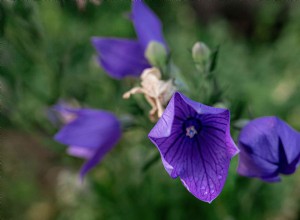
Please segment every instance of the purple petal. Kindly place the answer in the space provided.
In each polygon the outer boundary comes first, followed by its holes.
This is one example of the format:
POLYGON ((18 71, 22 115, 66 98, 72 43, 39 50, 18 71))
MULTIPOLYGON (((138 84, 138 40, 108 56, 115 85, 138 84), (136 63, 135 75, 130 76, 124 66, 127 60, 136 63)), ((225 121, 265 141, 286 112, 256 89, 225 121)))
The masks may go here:
POLYGON ((74 120, 77 116, 78 108, 72 107, 66 103, 60 102, 62 103, 60 103, 56 105, 52 108, 54 110, 58 113, 57 118, 58 116, 58 120, 64 124, 68 123, 74 120))
POLYGON ((87 109, 83 109, 78 111, 76 119, 63 127, 55 136, 55 140, 61 143, 68 145, 78 146, 92 148, 97 148, 107 142, 107 139, 110 138, 114 139, 120 136, 120 125, 114 115, 110 113, 105 111, 87 109))
POLYGON ((149 134, 149 136, 156 138, 167 137, 171 134, 171 128, 173 127, 169 126, 173 124, 174 116, 174 95, 169 102, 168 105, 165 110, 163 115, 162 115, 160 119, 157 123, 155 127, 156 127, 156 129, 152 129, 149 134))
POLYGON ((131 15, 136 32, 138 36, 139 41, 143 47, 143 51, 145 51, 149 42, 154 41, 158 42, 162 44, 167 48, 163 35, 162 31, 162 27, 161 23, 159 19, 151 10, 146 4, 144 4, 142 0, 133 0, 132 7, 132 15, 131 15))
MULTIPOLYGON (((208 122, 214 122, 214 120, 209 118, 217 114, 223 114, 225 115, 219 118, 216 118, 216 123, 220 125, 224 124, 225 123, 227 127, 226 128, 226 136, 225 134, 226 142, 226 146, 228 150, 230 157, 232 157, 239 153, 239 150, 235 144, 230 134, 230 114, 229 110, 225 109, 212 107, 199 103, 188 98, 182 94, 181 93, 177 93, 175 97, 177 100, 177 102, 180 102, 182 107, 185 106, 186 109, 188 105, 190 109, 191 108, 198 114, 206 115, 204 119, 206 118, 208 122)), ((177 115, 180 115, 180 112, 178 112, 177 115)))
POLYGON ((262 178, 263 181, 271 183, 277 182, 281 181, 281 178, 279 176, 275 176, 273 177, 266 177, 262 178))
POLYGON ((246 125, 240 134, 239 139, 239 146, 241 150, 239 161, 238 172, 239 174, 251 177, 267 177, 274 174, 279 166, 275 165, 279 162, 278 153, 278 146, 279 142, 276 129, 276 120, 273 118, 264 118, 261 120, 255 120, 250 124, 246 125), (268 147, 262 147, 264 146, 270 146, 268 147))
POLYGON ((299 161, 300 151, 300 133, 296 131, 283 121, 281 119, 277 118, 276 117, 277 123, 277 131, 283 146, 285 155, 286 155, 287 163, 290 164, 295 163, 295 160, 299 160, 297 162, 299 161))
POLYGON ((69 103, 66 102, 62 100, 61 99, 58 103, 47 110, 47 114, 48 118, 54 125, 59 126, 59 125, 67 123, 75 119, 76 115, 76 107, 74 107, 69 103))
POLYGON ((265 181, 272 182, 280 180, 279 174, 290 174, 294 173, 299 162, 300 158, 300 134, 294 130, 283 121, 276 117, 262 117, 252 121, 245 126, 241 132, 239 138, 239 146, 241 151, 239 159, 239 164, 237 170, 239 174, 250 177, 258 177, 265 181))
POLYGON ((278 163, 278 148, 279 140, 277 135, 277 131, 276 124, 277 126, 277 121, 275 117, 265 117, 258 120, 254 120, 250 123, 245 126, 239 137, 239 141, 246 146, 252 147, 247 150, 254 152, 264 159, 269 161, 273 163, 278 163), (261 146, 269 146, 269 148, 264 148, 261 146))
POLYGON ((112 113, 104 111, 91 109, 76 109, 66 108, 63 106, 57 105, 55 110, 65 113, 71 113, 75 115, 74 119, 70 122, 65 125, 55 136, 55 140, 59 142, 70 146, 67 149, 68 154, 78 157, 87 159, 87 162, 83 166, 80 172, 81 179, 83 179, 84 175, 91 169, 99 163, 106 153, 112 149, 121 137, 121 128, 120 123, 116 117, 112 113))
POLYGON ((118 131, 118 136, 115 136, 116 134, 113 136, 115 137, 109 137, 111 138, 107 139, 105 143, 95 151, 94 155, 87 160, 87 161, 82 167, 80 171, 80 176, 82 180, 88 171, 89 171, 97 165, 99 164, 99 163, 106 154, 115 146, 119 139, 121 135, 121 133, 122 132, 118 131))
POLYGON ((69 146, 67 150, 67 153, 72 156, 82 158, 87 159, 91 158, 94 154, 95 153, 95 149, 91 148, 82 147, 78 146, 69 146))
POLYGON ((146 68, 150 67, 150 66, 144 56, 144 51, 139 42, 135 40, 122 39, 112 38, 104 38, 92 37, 92 43, 98 53, 98 60, 100 64, 107 73, 112 77, 117 79, 121 79, 127 76, 131 76, 138 77, 142 72, 146 68))
POLYGON ((208 141, 210 140, 204 136, 198 139, 198 143, 194 141, 194 145, 186 145, 187 148, 185 157, 187 158, 186 166, 183 170, 187 170, 181 174, 180 177, 182 181, 190 192, 196 197, 203 201, 211 203, 221 192, 225 182, 229 167, 230 162, 230 158, 225 148, 225 144, 223 141, 223 145, 217 145, 217 143, 208 141), (220 146, 224 146, 224 149, 220 149, 220 146))
POLYGON ((250 147, 245 146, 240 143, 239 142, 240 151, 241 149, 239 156, 239 163, 237 171, 240 175, 251 177, 262 177, 266 179, 268 179, 278 173, 277 172, 278 166, 274 163, 270 162, 259 156, 253 154, 249 154, 245 149, 247 149, 250 147))
POLYGON ((210 202, 220 194, 226 179, 231 157, 237 153, 237 149, 230 136, 229 129, 230 118, 228 110, 209 107, 191 100, 179 93, 175 93, 172 98, 163 115, 154 127, 149 134, 149 138, 157 147, 160 152, 164 166, 167 171, 172 178, 180 177, 185 187, 195 196, 203 201, 210 202), (196 129, 196 132, 189 136, 188 130, 185 130, 185 127, 196 129))

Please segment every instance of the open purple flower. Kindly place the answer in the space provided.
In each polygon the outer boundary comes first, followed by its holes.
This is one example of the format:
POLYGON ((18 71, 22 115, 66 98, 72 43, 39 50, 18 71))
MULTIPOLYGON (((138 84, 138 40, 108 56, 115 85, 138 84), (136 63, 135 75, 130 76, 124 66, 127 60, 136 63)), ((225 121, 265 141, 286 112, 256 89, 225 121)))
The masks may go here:
POLYGON ((279 118, 272 116, 267 117, 263 117, 255 119, 246 125, 242 130, 239 136, 239 145, 240 151, 238 170, 237 170, 240 175, 251 177, 256 177, 268 182, 273 182, 280 181, 279 174, 286 174, 286 175, 294 173, 300 162, 300 134, 279 118))
POLYGON ((186 188, 196 197, 201 200, 209 203, 219 195, 224 185, 226 179, 231 158, 239 152, 230 135, 230 115, 229 110, 225 109, 210 107, 189 99, 177 91, 173 96, 160 119, 148 135, 150 139, 157 147, 160 152, 163 164, 166 170, 172 178, 180 178, 186 188))
POLYGON ((106 111, 90 109, 74 109, 63 106, 56 106, 55 109, 61 113, 63 117, 70 119, 67 123, 55 136, 55 140, 63 144, 69 145, 67 152, 73 156, 83 158, 87 160, 85 164, 82 167, 80 173, 81 178, 83 178, 87 172, 96 166, 106 154, 108 152, 114 147, 121 137, 121 128, 120 123, 116 117, 111 113, 106 111))
POLYGON ((92 43, 98 53, 98 61, 103 68, 111 77, 119 79, 129 76, 139 76, 143 70, 150 67, 150 65, 146 59, 144 54, 147 47, 150 42, 153 41, 160 43, 166 47, 162 32, 162 26, 160 21, 156 15, 140 0, 132 0, 132 12, 130 16, 137 34, 138 40, 125 39, 117 38, 95 37, 92 38, 92 43))

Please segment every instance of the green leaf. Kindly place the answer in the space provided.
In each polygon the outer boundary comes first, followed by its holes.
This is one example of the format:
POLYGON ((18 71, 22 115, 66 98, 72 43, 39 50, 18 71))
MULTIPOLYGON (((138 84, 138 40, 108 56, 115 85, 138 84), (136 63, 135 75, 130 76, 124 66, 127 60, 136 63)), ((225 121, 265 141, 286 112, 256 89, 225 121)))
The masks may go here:
POLYGON ((161 154, 157 153, 151 157, 143 166, 142 168, 142 172, 145 172, 160 159, 160 155, 161 154))
POLYGON ((218 56, 219 52, 220 46, 216 46, 218 47, 215 49, 216 50, 212 52, 211 57, 211 64, 209 70, 209 72, 212 72, 216 69, 218 56))

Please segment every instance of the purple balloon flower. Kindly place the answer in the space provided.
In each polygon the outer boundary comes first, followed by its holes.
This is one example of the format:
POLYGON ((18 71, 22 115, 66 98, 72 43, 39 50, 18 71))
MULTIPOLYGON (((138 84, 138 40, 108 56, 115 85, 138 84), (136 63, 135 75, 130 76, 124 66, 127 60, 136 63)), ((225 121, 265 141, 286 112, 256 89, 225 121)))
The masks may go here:
POLYGON ((216 108, 207 106, 189 99, 177 91, 173 96, 162 116, 149 134, 149 138, 157 147, 160 152, 163 164, 166 170, 172 178, 180 178, 186 188, 196 197, 201 200, 209 203, 219 195, 224 185, 227 176, 231 158, 239 152, 233 141, 230 134, 230 112, 226 109, 216 108))
POLYGON ((53 108, 58 111, 65 118, 70 119, 67 123, 55 136, 55 140, 63 144, 69 145, 67 151, 70 155, 86 159, 86 163, 82 167, 80 173, 82 179, 85 175, 85 174, 97 165, 105 155, 108 152, 114 147, 121 137, 121 128, 120 123, 116 117, 111 113, 106 111, 90 109, 75 109, 62 106, 57 106, 53 108))
POLYGON ((166 47, 166 44, 162 32, 162 26, 160 21, 156 15, 140 0, 134 0, 132 3, 132 11, 130 17, 132 21, 138 37, 138 40, 124 39, 116 38, 94 37, 92 39, 92 43, 98 53, 98 61, 105 71, 113 78, 120 79, 129 76, 139 77, 143 70, 150 67, 150 65, 146 59, 144 53, 149 43, 153 41, 160 43, 166 47))
POLYGON ((256 177, 268 182, 273 182, 280 181, 279 174, 286 174, 286 175, 294 173, 300 162, 300 133, 296 131, 283 121, 277 117, 272 116, 268 117, 263 117, 253 120, 244 127, 239 136, 239 144, 240 151, 239 162, 237 171, 241 175, 249 177, 256 177))

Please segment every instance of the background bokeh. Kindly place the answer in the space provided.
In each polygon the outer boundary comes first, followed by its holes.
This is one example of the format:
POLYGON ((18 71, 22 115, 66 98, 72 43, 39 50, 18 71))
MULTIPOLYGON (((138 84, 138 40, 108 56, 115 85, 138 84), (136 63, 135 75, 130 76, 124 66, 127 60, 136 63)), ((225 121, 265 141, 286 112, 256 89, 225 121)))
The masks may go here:
MULTIPOLYGON (((283 178, 282 183, 268 184, 256 179, 247 179, 236 174, 237 156, 233 159, 227 181, 221 194, 211 205, 201 202, 188 193, 179 180, 170 179, 159 160, 146 170, 144 165, 156 155, 156 149, 147 138, 147 134, 153 125, 145 115, 150 108, 141 95, 126 101, 122 100, 122 94, 137 82, 132 79, 120 81, 109 78, 97 64, 94 50, 90 42, 91 36, 109 36, 135 38, 134 28, 126 15, 130 8, 130 1, 120 0, 104 0, 97 6, 90 2, 81 9, 76 2, 63 0, 47 1, 18 1, 2 0, 0 4, 0 52, 1 110, 0 114, 1 132, 1 209, 0 218, 10 220, 44 220, 143 219, 223 219, 227 220, 244 219, 300 220, 300 172, 283 178), (113 111, 121 117, 133 115, 139 126, 125 132, 122 140, 118 145, 88 177, 82 185, 78 180, 78 171, 83 161, 66 155, 64 146, 54 142, 52 138, 58 128, 48 120, 47 109, 61 99, 76 100, 86 106, 113 111)), ((240 113, 240 117, 257 117, 265 115, 278 115, 296 129, 300 130, 300 6, 298 1, 212 1, 153 1, 146 1, 162 20, 166 39, 172 52, 172 57, 186 76, 195 71, 190 52, 192 45, 197 41, 203 41, 212 48, 220 47, 217 76, 229 106, 234 114, 240 113)), ((235 138, 239 132, 232 130, 235 138)))

